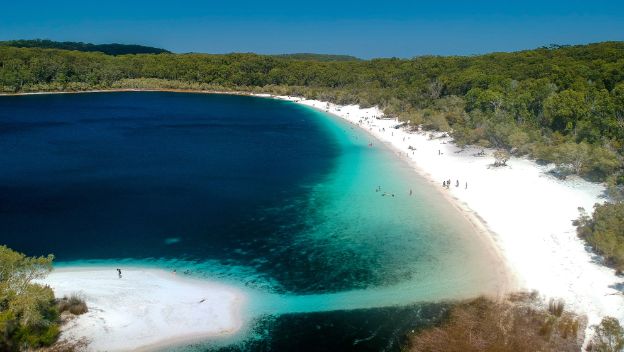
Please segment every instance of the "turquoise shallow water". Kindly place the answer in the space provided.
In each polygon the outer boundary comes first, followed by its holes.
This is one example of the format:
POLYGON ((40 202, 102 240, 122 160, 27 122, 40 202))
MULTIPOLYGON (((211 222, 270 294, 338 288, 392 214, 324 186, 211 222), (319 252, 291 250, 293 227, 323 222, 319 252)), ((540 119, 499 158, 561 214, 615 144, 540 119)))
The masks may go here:
POLYGON ((465 219, 405 162, 379 143, 369 148, 370 136, 347 122, 303 106, 264 98, 166 93, 117 93, 101 94, 0 98, 0 147, 11 152, 0 156, 2 191, 0 213, 0 241, 27 253, 55 252, 61 265, 153 266, 228 283, 245 291, 250 298, 243 314, 249 323, 232 348, 293 347, 304 337, 276 341, 275 334, 288 335, 287 325, 296 322, 297 328, 311 336, 328 324, 344 322, 326 337, 359 340, 377 325, 389 324, 386 332, 353 346, 376 349, 400 329, 423 322, 439 313, 407 314, 404 307, 418 303, 411 311, 422 312, 423 303, 467 296, 494 289, 497 269, 465 219), (363 326, 362 316, 370 316, 375 323, 363 326), (389 321, 401 322, 400 328, 393 328, 389 321), (412 317, 405 322, 396 315, 412 317))

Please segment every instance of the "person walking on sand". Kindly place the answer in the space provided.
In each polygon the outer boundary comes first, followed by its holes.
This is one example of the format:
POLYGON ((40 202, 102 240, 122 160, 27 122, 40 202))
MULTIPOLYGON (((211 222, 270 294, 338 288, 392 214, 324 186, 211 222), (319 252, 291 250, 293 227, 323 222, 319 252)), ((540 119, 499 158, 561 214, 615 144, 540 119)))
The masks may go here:
POLYGON ((465 184, 465 189, 467 189, 468 185, 467 181, 465 184))
POLYGON ((118 268, 116 269, 118 273, 118 277, 121 278, 122 278, 122 276, 121 269, 118 268))
POLYGON ((459 187, 459 182, 460 181, 456 180, 456 187, 459 187))

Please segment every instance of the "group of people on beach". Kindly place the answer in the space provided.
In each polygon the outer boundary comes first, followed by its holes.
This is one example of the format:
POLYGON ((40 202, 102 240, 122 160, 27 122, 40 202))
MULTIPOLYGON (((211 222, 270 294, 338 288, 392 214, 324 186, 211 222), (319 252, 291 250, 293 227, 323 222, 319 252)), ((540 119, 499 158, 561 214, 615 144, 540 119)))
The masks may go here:
MULTIPOLYGON (((443 187, 449 189, 451 184, 451 180, 449 179, 445 181, 443 181, 443 187)), ((459 180, 456 180, 455 187, 459 187, 460 183, 459 180)), ((465 183, 465 189, 469 188, 468 187, 468 183, 466 181, 465 183)))

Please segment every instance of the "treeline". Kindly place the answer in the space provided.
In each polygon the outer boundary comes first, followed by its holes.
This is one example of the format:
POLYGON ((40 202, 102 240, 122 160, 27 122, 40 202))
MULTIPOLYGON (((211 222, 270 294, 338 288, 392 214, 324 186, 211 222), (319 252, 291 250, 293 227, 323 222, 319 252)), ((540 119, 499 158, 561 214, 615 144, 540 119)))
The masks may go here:
POLYGON ((378 105, 413 126, 422 125, 431 129, 450 131, 458 144, 474 144, 508 150, 516 155, 529 154, 542 161, 555 163, 560 176, 575 173, 594 180, 607 180, 612 184, 624 184, 622 168, 624 151, 624 42, 605 42, 591 45, 543 48, 512 53, 497 53, 468 57, 450 56, 446 57, 428 56, 409 59, 379 59, 364 61, 324 61, 303 57, 285 57, 248 54, 211 55, 203 54, 147 54, 112 56, 105 54, 33 48, 0 47, 0 91, 11 92, 99 89, 128 86, 159 88, 167 86, 189 87, 193 89, 225 89, 297 95, 340 103, 357 103, 365 106, 378 105))
POLYGON ((323 62, 340 61, 359 61, 360 59, 356 57, 348 55, 339 55, 325 54, 303 53, 294 53, 292 54, 281 54, 273 55, 274 57, 278 57, 291 59, 303 61, 319 61, 323 62))
POLYGON ((95 44, 79 42, 62 42, 39 39, 35 39, 33 40, 22 40, 0 41, 0 46, 9 46, 23 48, 39 48, 54 49, 71 50, 89 52, 101 52, 108 55, 144 54, 149 54, 170 53, 167 50, 153 47, 138 45, 119 44, 115 43, 111 44, 95 44))
POLYGON ((615 268, 618 274, 624 273, 624 202, 620 201, 612 203, 596 204, 592 216, 587 215, 583 210, 580 217, 574 223, 577 227, 577 234, 605 258, 606 264, 615 268))

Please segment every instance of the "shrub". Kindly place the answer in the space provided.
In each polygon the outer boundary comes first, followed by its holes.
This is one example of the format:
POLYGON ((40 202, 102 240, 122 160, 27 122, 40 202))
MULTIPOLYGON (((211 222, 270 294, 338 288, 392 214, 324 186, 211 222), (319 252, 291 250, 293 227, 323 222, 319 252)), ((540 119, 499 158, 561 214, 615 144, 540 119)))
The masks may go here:
POLYGON ((552 297, 549 301, 548 308, 549 312, 553 315, 560 318, 564 310, 564 306, 565 304, 563 300, 557 299, 552 299, 552 297))
POLYGON ((604 317, 599 325, 593 327, 595 333, 590 342, 587 349, 588 351, 603 352, 618 352, 624 350, 624 330, 617 319, 610 317, 604 317))
POLYGON ((57 301, 57 308, 60 313, 67 311, 74 315, 80 315, 88 312, 88 308, 83 298, 76 294, 73 294, 68 297, 65 296, 57 301))
POLYGON ((52 268, 53 256, 43 257, 28 257, 23 254, 11 250, 5 246, 0 246, 0 351, 16 351, 50 345, 56 340, 59 334, 58 322, 59 315, 54 303, 54 293, 49 287, 34 283, 33 280, 43 278, 52 268))
POLYGON ((594 206, 594 212, 591 218, 582 211, 580 216, 574 223, 577 227, 577 232, 578 236, 584 239, 595 250, 604 256, 607 263, 619 271, 624 270, 624 203, 612 203, 598 204, 594 206))
POLYGON ((563 310, 563 302, 554 300, 546 306, 536 294, 518 293, 500 301, 496 301, 483 297, 456 304, 450 311, 447 317, 438 326, 410 334, 405 350, 412 352, 473 352, 477 352, 558 351, 581 351, 583 339, 582 332, 582 320, 579 316, 563 310))

